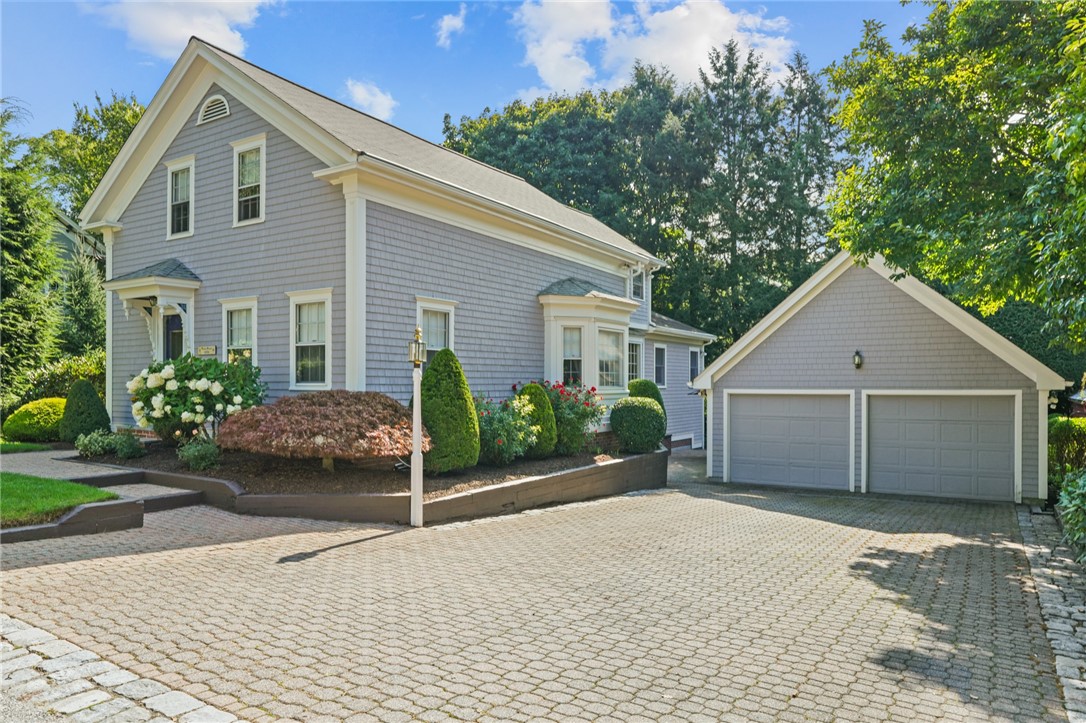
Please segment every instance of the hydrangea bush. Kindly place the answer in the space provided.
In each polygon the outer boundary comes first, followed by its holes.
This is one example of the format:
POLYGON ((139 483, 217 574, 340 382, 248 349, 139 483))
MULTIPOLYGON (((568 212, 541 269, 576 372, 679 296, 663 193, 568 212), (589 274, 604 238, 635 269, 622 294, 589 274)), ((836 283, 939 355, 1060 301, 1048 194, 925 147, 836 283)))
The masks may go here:
POLYGON ((524 456, 536 441, 539 430, 539 426, 532 423, 533 406, 529 398, 518 396, 511 399, 496 402, 489 398, 475 397, 475 407, 478 415, 480 435, 480 462, 497 467, 507 465, 518 458, 524 456))
POLYGON ((260 369, 245 360, 227 363, 216 360, 186 355, 178 359, 152 363, 126 385, 132 401, 132 413, 139 427, 153 430, 160 439, 176 441, 197 437, 214 440, 220 423, 228 416, 262 403, 267 387, 260 380, 260 369))

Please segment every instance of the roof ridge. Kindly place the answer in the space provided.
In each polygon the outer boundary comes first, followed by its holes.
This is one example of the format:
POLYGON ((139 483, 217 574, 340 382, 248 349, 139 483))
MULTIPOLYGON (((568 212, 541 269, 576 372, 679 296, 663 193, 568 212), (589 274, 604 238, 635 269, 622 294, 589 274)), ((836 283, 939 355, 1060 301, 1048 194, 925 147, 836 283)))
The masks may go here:
MULTIPOLYGON (((335 104, 384 125, 393 130, 421 141, 441 150, 521 181, 528 183, 524 178, 436 143, 380 118, 314 90, 226 50, 197 36, 193 35, 189 40, 194 40, 216 51, 270 75, 297 88, 335 104)), ((352 148, 358 153, 365 154, 365 149, 352 148)), ((264 87, 269 92, 274 93, 271 89, 264 87)), ((277 95, 282 102, 288 102, 277 95)))

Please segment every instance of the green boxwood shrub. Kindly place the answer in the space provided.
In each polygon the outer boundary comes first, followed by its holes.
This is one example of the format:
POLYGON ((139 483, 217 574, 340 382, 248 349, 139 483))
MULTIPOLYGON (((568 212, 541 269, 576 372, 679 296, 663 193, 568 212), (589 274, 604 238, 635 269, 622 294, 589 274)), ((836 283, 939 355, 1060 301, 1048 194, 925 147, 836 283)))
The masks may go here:
POLYGON ((665 424, 665 430, 667 415, 662 394, 657 384, 651 380, 645 379, 633 379, 628 384, 629 397, 649 398, 656 401, 664 412, 665 424))
POLYGON ((659 446, 665 435, 666 423, 662 406, 654 400, 646 397, 628 397, 618 401, 613 405, 610 418, 612 429, 619 441, 621 447, 625 452, 644 453, 655 451, 659 446))
POLYGON ((115 452, 114 439, 115 435, 107 431, 99 430, 79 435, 74 442, 76 449, 81 457, 90 458, 104 456, 115 452))
POLYGON ((65 410, 65 398, 50 397, 29 402, 18 409, 3 423, 2 430, 4 438, 11 441, 38 442, 51 442, 59 440, 59 426, 65 410))
POLYGON ((132 459, 141 457, 146 454, 146 450, 144 446, 131 430, 123 430, 114 434, 112 439, 113 451, 120 459, 132 459))
POLYGON ((78 380, 73 384, 66 401, 65 410, 59 426, 59 436, 61 441, 74 442, 78 436, 100 430, 109 430, 110 420, 105 405, 92 384, 86 380, 78 380))
POLYGON ((532 405, 528 416, 531 425, 538 428, 535 438, 535 442, 526 451, 525 456, 529 458, 538 459, 550 456, 554 453, 557 442, 557 432, 555 415, 547 393, 542 386, 536 383, 528 383, 517 394, 517 398, 522 398, 532 405))
POLYGON ((454 353, 448 349, 441 349, 426 366, 421 383, 422 415, 424 425, 430 436, 432 448, 424 457, 424 467, 429 473, 441 473, 473 467, 478 463, 480 451, 480 436, 478 418, 473 399, 460 363, 454 353))
POLYGON ((196 438, 178 447, 177 454, 178 458, 192 471, 203 471, 217 466, 221 457, 220 449, 214 441, 202 438, 196 438))

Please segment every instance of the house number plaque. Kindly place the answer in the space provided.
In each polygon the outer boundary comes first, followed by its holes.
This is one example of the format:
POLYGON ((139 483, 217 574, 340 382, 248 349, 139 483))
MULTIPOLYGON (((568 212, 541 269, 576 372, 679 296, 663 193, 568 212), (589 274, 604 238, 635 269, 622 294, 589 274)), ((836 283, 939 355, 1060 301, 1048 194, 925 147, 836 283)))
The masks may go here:
POLYGON ((198 356, 213 356, 217 354, 217 346, 198 346, 196 352, 198 356))

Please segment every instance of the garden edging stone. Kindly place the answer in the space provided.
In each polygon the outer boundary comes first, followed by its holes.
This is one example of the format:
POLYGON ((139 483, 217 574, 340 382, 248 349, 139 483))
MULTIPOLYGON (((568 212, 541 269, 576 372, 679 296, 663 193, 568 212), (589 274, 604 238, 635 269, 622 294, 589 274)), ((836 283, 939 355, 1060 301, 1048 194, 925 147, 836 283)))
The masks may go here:
POLYGON ((144 505, 142 500, 120 499, 79 505, 54 522, 36 525, 8 528, 0 530, 0 543, 10 543, 116 531, 143 527, 144 505))

